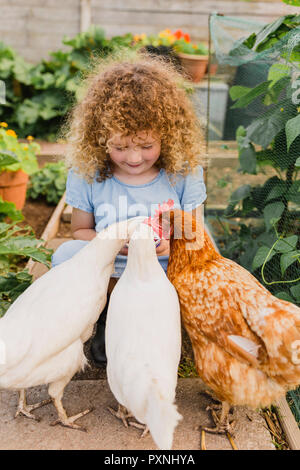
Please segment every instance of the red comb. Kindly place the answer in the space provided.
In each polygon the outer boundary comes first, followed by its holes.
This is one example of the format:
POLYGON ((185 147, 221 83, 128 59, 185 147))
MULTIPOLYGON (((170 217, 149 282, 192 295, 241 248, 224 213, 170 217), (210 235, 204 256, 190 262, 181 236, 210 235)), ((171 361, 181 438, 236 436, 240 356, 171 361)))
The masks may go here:
POLYGON ((158 204, 158 209, 155 210, 155 215, 144 220, 143 223, 145 223, 151 226, 153 230, 157 233, 160 239, 164 238, 168 239, 170 234, 169 231, 165 231, 159 224, 159 215, 164 212, 168 211, 174 207, 174 200, 170 199, 166 202, 165 201, 161 204, 158 204))

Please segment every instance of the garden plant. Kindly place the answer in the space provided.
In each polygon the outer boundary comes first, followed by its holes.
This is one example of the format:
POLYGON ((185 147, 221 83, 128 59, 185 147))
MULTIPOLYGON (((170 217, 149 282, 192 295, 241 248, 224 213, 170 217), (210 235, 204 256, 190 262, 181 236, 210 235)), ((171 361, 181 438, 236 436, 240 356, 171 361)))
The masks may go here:
POLYGON ((77 99, 78 83, 81 76, 87 69, 91 58, 95 55, 104 57, 119 47, 129 47, 133 42, 133 35, 128 34, 107 39, 102 29, 96 26, 91 26, 89 30, 78 34, 73 39, 65 37, 63 41, 64 45, 70 47, 69 51, 58 50, 50 53, 50 59, 41 61, 36 64, 28 63, 10 47, 0 41, 0 80, 4 81, 6 90, 5 103, 0 104, 0 119, 8 123, 9 127, 14 128, 19 137, 23 138, 28 135, 54 141, 66 115, 73 101, 77 99))
POLYGON ((31 258, 50 267, 50 261, 52 251, 40 245, 42 241, 36 238, 31 228, 27 225, 18 225, 24 218, 21 211, 16 210, 13 203, 6 202, 0 199, 0 317, 4 315, 6 311, 14 300, 29 286, 32 281, 32 276, 24 266, 27 259, 31 258))
POLYGON ((300 225, 299 220, 300 186, 299 172, 300 166, 300 108, 297 94, 300 53, 300 42, 291 44, 285 36, 299 30, 300 16, 288 15, 263 28, 259 33, 253 34, 234 48, 235 54, 239 48, 249 52, 280 51, 270 65, 267 80, 252 88, 241 86, 235 86, 230 89, 231 98, 235 101, 233 108, 244 108, 259 102, 264 104, 264 112, 255 118, 246 128, 240 126, 237 131, 237 138, 240 167, 239 172, 253 175, 262 172, 268 167, 273 169, 274 175, 267 179, 263 185, 253 186, 247 184, 240 187, 231 195, 229 203, 224 215, 229 219, 238 215, 244 217, 257 217, 261 222, 251 226, 240 224, 238 230, 230 231, 228 224, 224 224, 225 247, 223 253, 227 256, 232 257, 249 270, 276 296, 294 303, 300 305, 300 225), (282 47, 281 40, 286 39, 286 47, 282 47))
POLYGON ((47 203, 56 205, 64 193, 66 188, 67 172, 65 165, 63 161, 60 161, 56 163, 48 163, 42 168, 35 172, 30 178, 29 186, 27 192, 27 196, 32 199, 36 199, 40 198, 45 199, 47 203))

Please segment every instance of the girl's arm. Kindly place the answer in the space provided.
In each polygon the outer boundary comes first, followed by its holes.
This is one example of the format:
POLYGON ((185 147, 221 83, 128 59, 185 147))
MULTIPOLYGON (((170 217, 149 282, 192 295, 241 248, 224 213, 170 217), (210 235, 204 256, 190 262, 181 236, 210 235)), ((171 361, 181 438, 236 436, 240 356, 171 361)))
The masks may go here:
MULTIPOLYGON (((71 224, 71 229, 72 235, 74 239, 89 241, 93 239, 96 235, 95 226, 95 221, 93 213, 90 213, 73 207, 72 213, 71 224)), ((127 256, 128 254, 128 250, 125 246, 120 250, 120 254, 127 256)))
POLYGON ((73 208, 72 212, 71 225, 71 229, 72 235, 74 239, 89 241, 93 239, 96 235, 95 226, 95 222, 93 213, 90 213, 77 208, 73 208))

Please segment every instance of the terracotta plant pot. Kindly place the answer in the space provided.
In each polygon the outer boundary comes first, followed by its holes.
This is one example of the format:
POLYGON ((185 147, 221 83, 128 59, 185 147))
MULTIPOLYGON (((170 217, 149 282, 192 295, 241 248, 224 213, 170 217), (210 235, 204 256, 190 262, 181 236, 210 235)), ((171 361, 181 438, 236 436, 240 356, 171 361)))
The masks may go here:
POLYGON ((28 174, 24 173, 21 169, 15 172, 7 171, 0 173, 0 195, 4 201, 13 202, 18 210, 22 210, 24 206, 26 198, 26 194, 28 179, 28 174))
POLYGON ((208 69, 210 69, 210 74, 211 76, 216 74, 218 68, 218 64, 210 64, 210 68, 207 64, 207 68, 206 73, 208 73, 208 69))
POLYGON ((190 78, 192 82, 196 83, 200 82, 205 75, 208 63, 208 56, 187 54, 181 53, 176 53, 180 59, 181 64, 183 68, 186 73, 190 78))

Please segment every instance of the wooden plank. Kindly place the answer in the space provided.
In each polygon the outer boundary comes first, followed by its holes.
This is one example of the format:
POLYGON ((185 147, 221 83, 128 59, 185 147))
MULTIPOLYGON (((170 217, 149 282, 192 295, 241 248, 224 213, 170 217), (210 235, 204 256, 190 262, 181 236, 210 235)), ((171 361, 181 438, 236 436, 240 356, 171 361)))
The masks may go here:
POLYGON ((65 203, 66 193, 64 193, 52 215, 41 237, 43 239, 47 241, 48 241, 53 238, 54 238, 58 230, 60 221, 60 218, 65 206, 65 203))
POLYGON ((294 7, 287 5, 282 2, 264 1, 257 0, 254 5, 250 1, 215 0, 211 0, 204 2, 187 0, 183 1, 164 0, 158 1, 144 0, 141 2, 138 0, 127 0, 126 3, 122 0, 115 0, 99 5, 99 2, 93 1, 92 4, 93 11, 126 11, 135 12, 146 11, 150 13, 156 12, 168 14, 170 12, 175 12, 179 14, 188 12, 190 14, 202 14, 207 15, 212 12, 220 12, 228 16, 235 15, 250 15, 277 16, 289 14, 299 13, 298 7, 294 7))
MULTIPOLYGON (((43 46, 43 44, 47 44, 45 41, 48 39, 48 51, 54 51, 62 46, 62 40, 64 35, 72 37, 78 34, 78 27, 77 22, 67 23, 63 21, 58 21, 52 22, 45 20, 30 19, 32 20, 27 21, 26 26, 29 30, 27 34, 32 41, 34 39, 41 42, 37 43, 39 48, 43 46)), ((67 47, 70 49, 70 46, 64 46, 67 47)))
MULTIPOLYGON (((25 2, 26 3, 26 7, 40 7, 41 3, 41 0, 26 0, 26 2, 23 0, 9 0, 9 2, 7 0, 0 0, 0 6, 4 5, 5 7, 9 3, 9 7, 8 8, 12 9, 12 10, 18 7, 23 7, 25 2)), ((58 9, 63 2, 64 7, 68 7, 69 8, 69 12, 70 14, 70 9, 75 8, 73 7, 79 5, 79 0, 64 0, 62 3, 61 0, 43 0, 43 5, 50 8, 54 9, 58 9)), ((1 10, 2 12, 2 7, 1 10)))
POLYGON ((278 400, 276 404, 278 411, 277 415, 280 422, 287 438, 289 446, 290 446, 291 450, 300 450, 300 430, 296 422, 293 414, 285 398, 284 397, 278 400))
MULTIPOLYGON (((1 6, 1 18, 4 19, 5 17, 5 21, 13 19, 13 20, 20 19, 27 19, 28 16, 30 12, 30 8, 26 5, 15 6, 7 5, 7 2, 5 2, 5 6, 1 6)), ((1 22, 1 26, 0 24, 1 30, 4 25, 4 22, 1 22)))
POLYGON ((80 32, 84 32, 84 31, 88 30, 91 24, 91 1, 89 0, 81 0, 80 3, 80 32))
MULTIPOLYGON (((62 213, 65 206, 65 201, 66 193, 64 193, 60 201, 54 211, 48 223, 41 236, 41 240, 43 240, 44 241, 40 244, 44 244, 48 242, 53 238, 54 238, 57 232, 59 227, 60 219, 62 213)), ((30 259, 26 265, 26 267, 29 271, 30 274, 34 268, 34 266, 36 263, 34 260, 30 259)))
POLYGON ((22 33, 26 28, 26 19, 22 18, 8 18, 10 19, 5 19, 5 21, 0 24, 1 37, 1 41, 5 41, 6 44, 9 45, 5 37, 6 32, 10 32, 13 31, 16 35, 15 31, 18 30, 22 33))
POLYGON ((25 58, 25 54, 27 43, 27 39, 25 33, 18 32, 20 33, 16 34, 14 30, 8 30, 4 32, 0 25, 0 33, 1 41, 5 42, 5 45, 10 47, 16 50, 18 50, 18 53, 24 58, 25 58))
POLYGON ((80 12, 79 8, 73 8, 73 13, 74 14, 70 15, 70 9, 62 3, 59 7, 55 8, 45 7, 36 7, 31 9, 31 13, 28 19, 33 23, 41 22, 45 21, 54 26, 53 23, 56 22, 65 22, 67 27, 70 24, 77 24, 77 30, 78 28, 79 16, 79 12, 80 12))
MULTIPOLYGON (((142 25, 147 26, 152 25, 156 25, 156 31, 159 32, 159 28, 158 25, 164 25, 172 29, 179 27, 183 29, 190 28, 201 28, 202 25, 208 25, 208 13, 200 12, 188 12, 184 11, 180 12, 173 11, 162 13, 158 11, 147 11, 143 10, 134 12, 122 10, 118 11, 116 16, 116 11, 106 10, 102 10, 93 14, 93 21, 107 29, 110 24, 126 25, 130 27, 136 25, 142 25)), ((264 12, 259 17, 259 22, 268 22, 277 17, 273 14, 275 13, 269 15, 264 12)), ((248 15, 242 15, 232 12, 230 16, 242 16, 246 19, 258 20, 258 15, 253 12, 248 15)))

